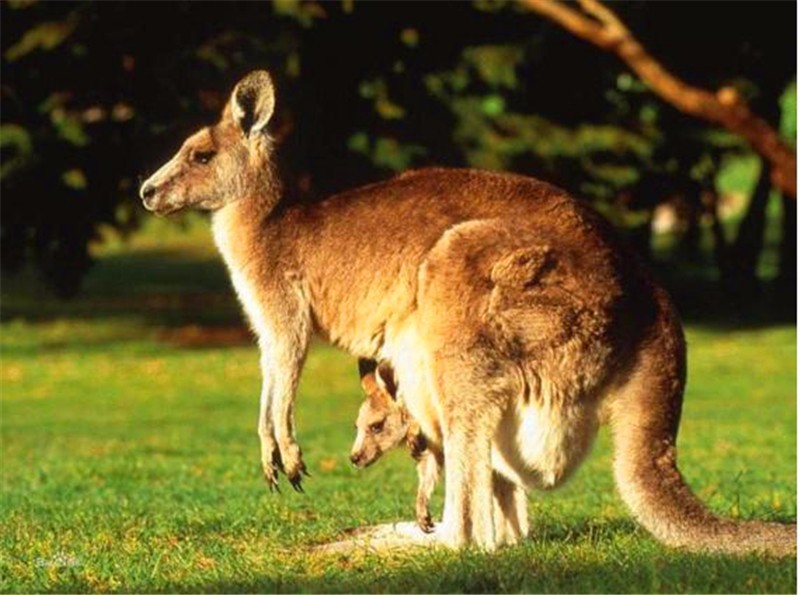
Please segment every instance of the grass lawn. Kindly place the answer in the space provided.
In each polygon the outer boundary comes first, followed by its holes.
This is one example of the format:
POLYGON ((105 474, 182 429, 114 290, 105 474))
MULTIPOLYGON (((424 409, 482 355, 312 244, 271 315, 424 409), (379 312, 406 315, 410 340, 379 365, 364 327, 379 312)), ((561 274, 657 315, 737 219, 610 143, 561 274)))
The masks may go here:
MULTIPOLYGON (((324 345, 314 345, 307 363, 298 400, 298 433, 312 477, 306 483, 306 494, 269 494, 261 478, 255 429, 259 380, 256 348, 241 330, 238 310, 203 225, 179 233, 158 221, 127 245, 106 245, 80 299, 64 304, 47 297, 24 277, 4 284, 2 334, 2 508, 0 512, 0 589, 4 591, 75 591, 592 592, 796 592, 796 561, 695 555, 663 548, 635 525, 615 492, 610 469, 609 435, 603 432, 591 457, 568 485, 556 492, 529 496, 533 536, 526 544, 487 555, 476 552, 420 551, 387 555, 323 555, 309 553, 310 545, 334 539, 342 530, 365 524, 412 518, 416 476, 411 458, 399 451, 365 472, 352 469, 347 458, 360 396, 355 360, 324 345)), ((768 326, 747 329, 693 324, 687 329, 690 346, 690 378, 679 445, 681 468, 696 492, 718 513, 741 518, 788 520, 796 517, 796 327, 768 326)), ((437 490, 435 516, 441 515, 441 489, 437 490)))

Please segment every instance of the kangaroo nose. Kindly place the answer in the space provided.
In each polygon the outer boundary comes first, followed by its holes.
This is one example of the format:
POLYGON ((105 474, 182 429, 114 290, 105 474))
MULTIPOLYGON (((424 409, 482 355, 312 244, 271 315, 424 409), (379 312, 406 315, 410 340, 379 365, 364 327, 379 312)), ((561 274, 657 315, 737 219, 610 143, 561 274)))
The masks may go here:
POLYGON ((153 197, 156 191, 156 187, 152 184, 146 182, 140 189, 140 195, 142 199, 146 202, 153 197))
POLYGON ((350 455, 350 460, 352 464, 357 466, 361 458, 360 453, 354 453, 350 455))

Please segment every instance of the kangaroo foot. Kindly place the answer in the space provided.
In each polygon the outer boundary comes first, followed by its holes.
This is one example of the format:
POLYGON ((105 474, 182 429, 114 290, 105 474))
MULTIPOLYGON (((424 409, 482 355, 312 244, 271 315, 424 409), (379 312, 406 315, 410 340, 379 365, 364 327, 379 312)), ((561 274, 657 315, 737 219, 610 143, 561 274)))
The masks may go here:
POLYGON ((302 459, 302 452, 300 447, 295 441, 287 441, 281 444, 280 451, 280 456, 283 466, 283 470, 292 487, 298 492, 304 492, 302 484, 303 476, 310 476, 302 459))

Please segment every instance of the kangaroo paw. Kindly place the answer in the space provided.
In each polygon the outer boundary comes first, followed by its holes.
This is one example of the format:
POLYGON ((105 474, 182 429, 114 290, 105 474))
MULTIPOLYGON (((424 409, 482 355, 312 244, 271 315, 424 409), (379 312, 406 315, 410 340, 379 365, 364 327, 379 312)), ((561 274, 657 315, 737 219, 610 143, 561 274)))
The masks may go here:
POLYGON ((279 450, 275 446, 270 456, 262 459, 262 469, 264 478, 270 491, 280 492, 278 481, 279 472, 283 470, 283 466, 279 450))
POLYGON ((420 529, 425 533, 433 533, 435 528, 431 517, 429 513, 425 515, 417 518, 417 523, 420 529))
POLYGON ((294 490, 300 493, 305 493, 302 484, 302 476, 299 475, 295 477, 289 477, 289 481, 291 485, 294 490))
POLYGON ((293 488, 298 492, 303 492, 302 483, 303 475, 308 475, 305 464, 302 459, 302 452, 298 444, 294 442, 282 444, 280 455, 283 466, 283 470, 293 488))

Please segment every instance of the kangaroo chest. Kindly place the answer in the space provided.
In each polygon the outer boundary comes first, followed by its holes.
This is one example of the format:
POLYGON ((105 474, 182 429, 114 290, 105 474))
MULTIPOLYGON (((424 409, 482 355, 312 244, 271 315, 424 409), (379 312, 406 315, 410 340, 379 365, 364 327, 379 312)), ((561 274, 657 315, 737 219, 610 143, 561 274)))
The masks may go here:
POLYGON ((261 263, 252 241, 246 233, 247 229, 242 226, 236 217, 237 213, 223 209, 215 214, 212 227, 214 241, 227 266, 233 287, 251 326, 261 340, 271 333, 275 324, 269 318, 267 305, 270 300, 269 291, 265 283, 266 279, 256 269, 261 263))

